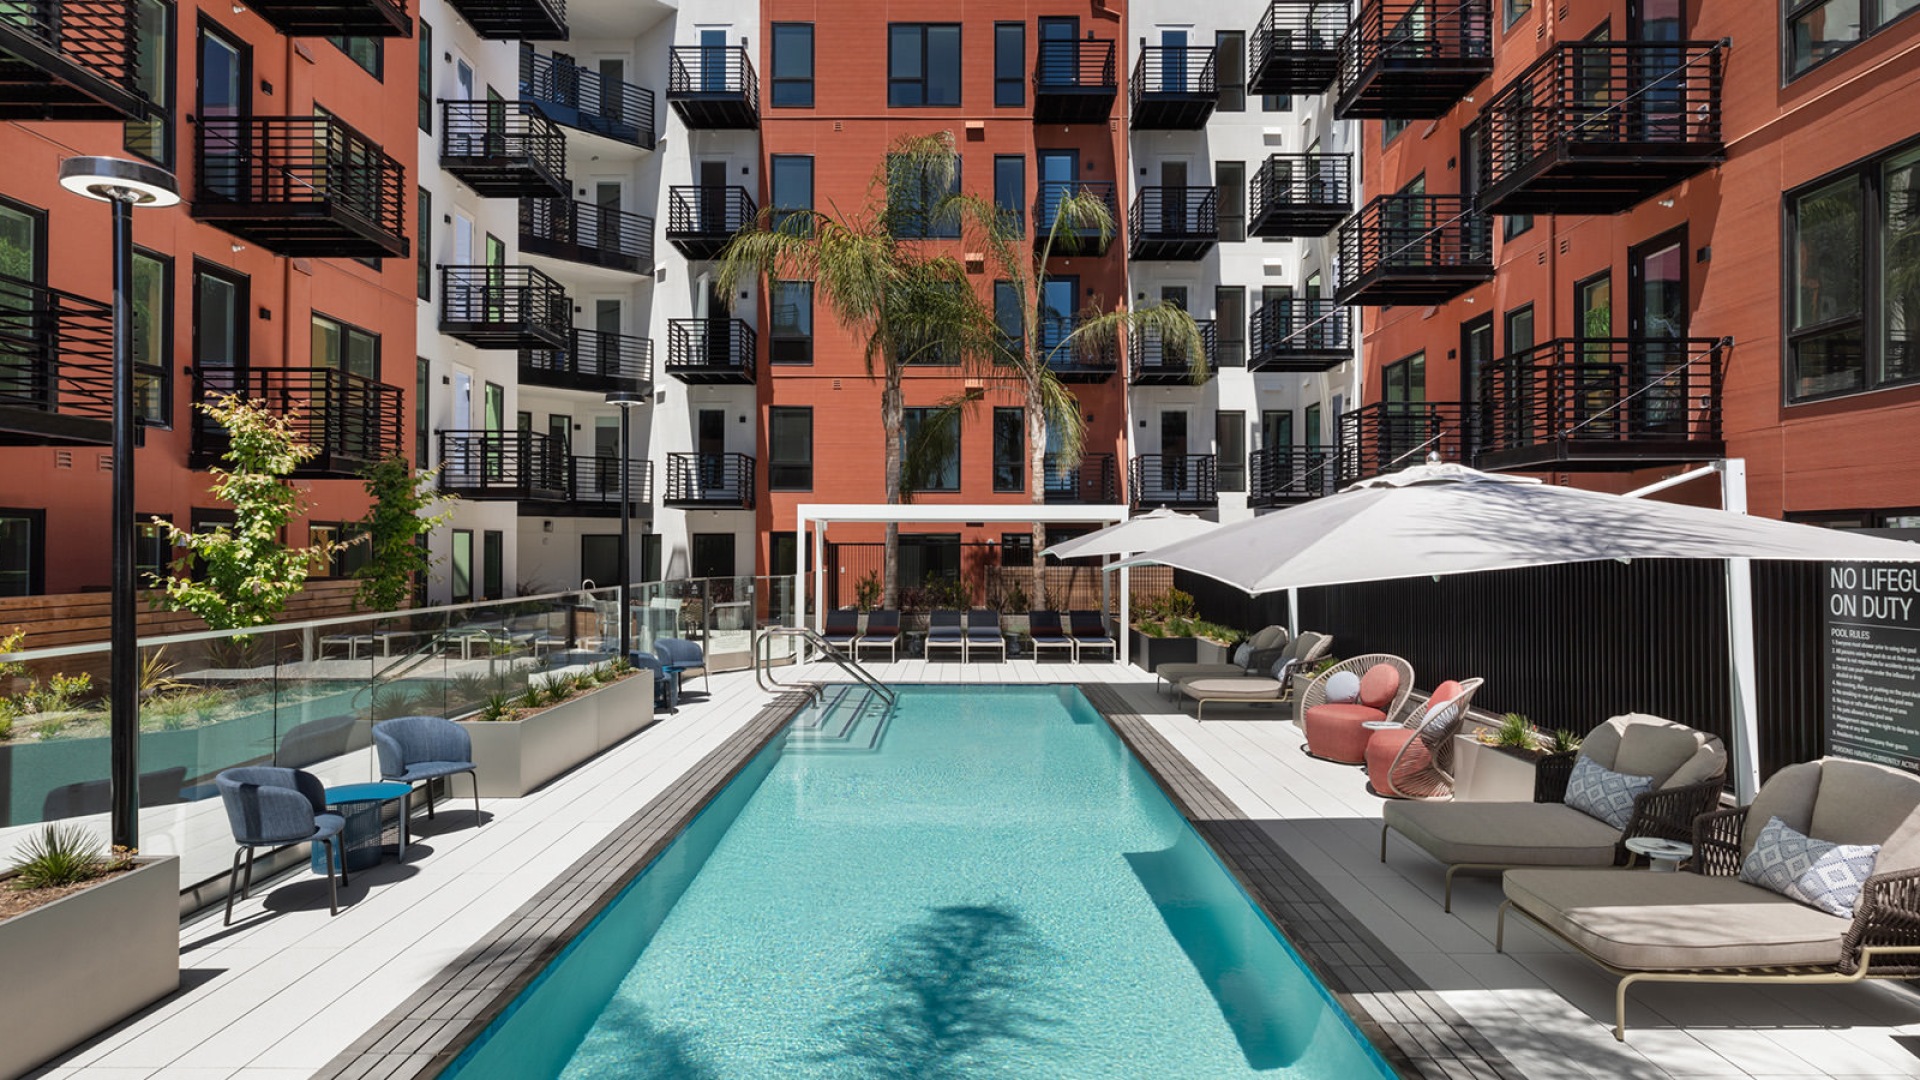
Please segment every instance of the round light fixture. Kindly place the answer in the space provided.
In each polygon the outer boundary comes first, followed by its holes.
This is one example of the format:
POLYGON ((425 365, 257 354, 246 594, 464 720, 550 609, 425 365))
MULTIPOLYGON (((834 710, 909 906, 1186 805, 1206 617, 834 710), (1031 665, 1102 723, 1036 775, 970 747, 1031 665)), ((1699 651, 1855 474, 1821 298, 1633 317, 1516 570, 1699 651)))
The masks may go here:
POLYGON ((174 177, 164 169, 146 163, 111 157, 82 156, 65 159, 60 166, 59 181, 62 186, 79 195, 104 201, 129 203, 136 207, 164 207, 179 204, 180 198, 174 177))

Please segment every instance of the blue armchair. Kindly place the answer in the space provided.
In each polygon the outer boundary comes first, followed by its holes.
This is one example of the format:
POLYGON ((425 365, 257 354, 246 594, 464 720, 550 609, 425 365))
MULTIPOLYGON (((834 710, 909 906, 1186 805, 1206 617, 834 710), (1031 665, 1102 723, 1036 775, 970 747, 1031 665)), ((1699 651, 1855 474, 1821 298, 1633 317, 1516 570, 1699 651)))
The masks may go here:
POLYGON ((328 847, 330 909, 338 915, 338 886, 347 884, 343 841, 344 817, 327 811, 324 786, 318 778, 302 770, 265 766, 229 768, 215 777, 236 845, 225 912, 225 925, 231 925, 235 891, 244 899, 250 886, 256 847, 276 848, 304 841, 321 841, 328 847), (244 879, 241 875, 240 860, 243 849, 246 857, 244 879), (339 869, 337 882, 332 870, 339 869))
POLYGON ((373 727, 373 739, 378 755, 383 780, 415 784, 427 782, 427 809, 430 820, 434 815, 433 791, 430 781, 463 773, 469 775, 474 787, 476 825, 481 824, 476 767, 472 759, 471 738, 459 725, 442 717, 426 716, 408 716, 383 721, 373 727))
POLYGON ((655 653, 664 664, 681 668, 680 676, 683 680, 695 674, 702 676, 704 686, 710 693, 710 683, 702 649, 699 645, 689 640, 676 638, 659 638, 655 644, 655 653))
POLYGON ((678 681, 667 674, 660 659, 651 653, 636 649, 629 654, 629 662, 634 668, 651 671, 654 679, 654 703, 656 707, 665 707, 671 712, 677 712, 679 689, 678 681))

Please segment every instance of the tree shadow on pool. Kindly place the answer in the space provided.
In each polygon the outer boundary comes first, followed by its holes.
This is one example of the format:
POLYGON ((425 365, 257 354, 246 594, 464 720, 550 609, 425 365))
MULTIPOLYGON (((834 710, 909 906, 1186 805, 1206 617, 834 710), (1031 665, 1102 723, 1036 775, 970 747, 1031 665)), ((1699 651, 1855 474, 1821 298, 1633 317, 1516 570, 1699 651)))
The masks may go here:
POLYGON ((1020 915, 1004 907, 967 905, 935 908, 919 922, 901 929, 873 955, 870 981, 852 996, 849 1013, 826 1020, 821 1033, 834 1046, 815 1055, 816 1060, 845 1067, 864 1077, 940 1080, 976 1075, 983 1066, 1054 1042, 1047 1032, 1061 1023, 1053 1006, 1058 993, 1045 985, 1052 953, 1020 915))
POLYGON ((686 1030, 659 1025, 649 1015, 644 1005, 625 995, 616 995, 576 1050, 568 1064, 569 1072, 612 1080, 720 1080, 723 1074, 706 1059, 686 1030))

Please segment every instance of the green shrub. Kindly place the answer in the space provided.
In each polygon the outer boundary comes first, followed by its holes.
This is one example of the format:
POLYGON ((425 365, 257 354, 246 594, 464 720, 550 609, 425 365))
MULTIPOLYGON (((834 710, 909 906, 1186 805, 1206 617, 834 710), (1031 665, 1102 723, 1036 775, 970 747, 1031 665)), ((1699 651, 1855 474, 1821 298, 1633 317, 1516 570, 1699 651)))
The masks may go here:
POLYGON ((85 827, 75 824, 50 823, 40 832, 29 837, 23 844, 13 867, 13 887, 18 890, 57 888, 78 884, 98 877, 125 864, 110 859, 101 851, 100 844, 85 827))
POLYGON ((491 722, 509 721, 515 718, 515 709, 506 695, 499 693, 490 694, 478 715, 479 720, 491 722))
POLYGON ((1555 729, 1546 734, 1549 751, 1556 754, 1573 752, 1578 750, 1582 742, 1582 737, 1571 730, 1565 729, 1555 729))
POLYGON ((548 701, 548 697, 544 688, 538 683, 530 682, 518 700, 518 705, 524 708, 535 709, 543 707, 548 701))
POLYGON ((878 572, 870 571, 856 582, 856 606, 863 611, 869 611, 879 607, 883 594, 883 589, 878 572))

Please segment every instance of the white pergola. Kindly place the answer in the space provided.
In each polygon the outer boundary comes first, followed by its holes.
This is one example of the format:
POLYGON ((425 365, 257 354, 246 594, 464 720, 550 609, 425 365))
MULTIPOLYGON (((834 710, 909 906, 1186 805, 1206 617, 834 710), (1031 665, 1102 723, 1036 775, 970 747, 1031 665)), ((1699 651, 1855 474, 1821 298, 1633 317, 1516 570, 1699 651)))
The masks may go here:
MULTIPOLYGON (((1093 525, 1099 528, 1128 520, 1131 512, 1125 505, 1055 505, 1022 503, 969 504, 800 504, 796 512, 795 535, 803 537, 812 524, 812 596, 825 598, 824 533, 834 523, 924 525, 976 523, 1093 525)), ((804 613, 809 592, 806 573, 799 574, 798 610, 804 613)), ((813 629, 824 631, 825 606, 821 603, 815 606, 813 629)), ((1124 631, 1119 635, 1120 661, 1126 663, 1127 637, 1124 631)), ((1103 598, 1110 579, 1102 572, 1103 598)))

